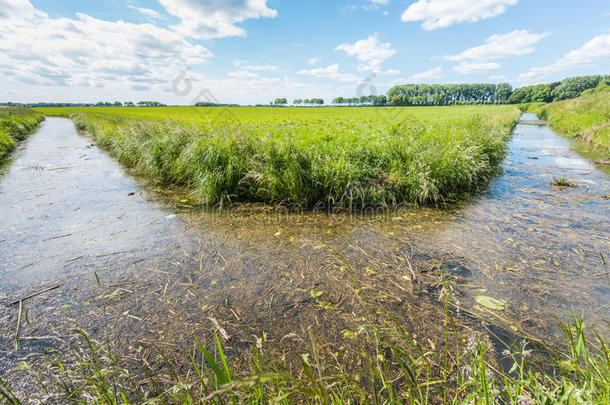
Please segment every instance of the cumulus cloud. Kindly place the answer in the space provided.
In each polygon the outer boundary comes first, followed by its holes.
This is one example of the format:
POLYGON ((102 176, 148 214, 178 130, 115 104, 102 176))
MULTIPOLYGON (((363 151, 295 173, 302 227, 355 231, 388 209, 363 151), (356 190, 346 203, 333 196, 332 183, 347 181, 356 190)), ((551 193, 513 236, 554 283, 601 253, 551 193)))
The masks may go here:
POLYGON ((235 36, 246 36, 244 29, 236 25, 248 19, 256 19, 265 17, 270 18, 277 16, 277 11, 266 6, 267 0, 159 0, 169 14, 179 18, 182 22, 174 28, 192 38, 205 39, 235 36))
POLYGON ((438 66, 438 67, 433 68, 423 72, 412 75, 407 80, 413 83, 419 83, 428 81, 442 78, 444 77, 442 67, 438 66))
POLYGON ((34 16, 36 14, 36 10, 34 8, 28 0, 0 0, 0 20, 4 20, 14 18, 26 18, 34 16))
POLYGON ((358 81, 359 79, 356 75, 340 73, 338 64, 334 64, 329 66, 325 68, 305 69, 298 72, 300 74, 312 76, 317 78, 330 79, 349 82, 350 81, 358 81))
POLYGON ((308 62, 309 65, 315 65, 321 62, 322 58, 317 57, 313 57, 309 59, 308 62))
POLYGON ((490 72, 488 71, 499 69, 501 66, 501 64, 493 62, 479 63, 471 63, 463 62, 451 69, 461 74, 480 74, 490 72))
POLYGON ((484 61, 506 58, 509 57, 534 53, 535 49, 534 45, 550 34, 541 32, 540 34, 532 33, 526 30, 516 30, 506 34, 493 35, 486 39, 484 44, 479 46, 468 49, 455 55, 448 55, 443 57, 442 60, 453 61, 473 60, 484 61))
MULTIPOLYGON (((201 45, 191 43, 180 33, 150 24, 134 24, 121 21, 104 21, 78 12, 76 18, 51 18, 43 13, 30 10, 29 18, 7 24, 0 24, 0 50, 4 64, 0 71, 4 76, 30 84, 46 85, 103 87, 108 84, 122 88, 136 86, 140 88, 147 86, 164 84, 168 85, 184 65, 201 64, 214 55, 201 45)), ((28 1, 20 0, 23 10, 29 9, 26 5, 31 5, 28 1)))
POLYGON ((474 22, 503 14, 506 10, 508 6, 514 6, 519 0, 420 0, 415 3, 410 5, 401 16, 402 22, 422 21, 422 28, 425 30, 432 30, 449 26, 455 24, 465 22, 474 22))
POLYGON ((374 34, 365 39, 359 40, 353 44, 347 43, 343 43, 336 47, 336 50, 345 52, 348 56, 353 57, 355 56, 360 63, 358 70, 365 71, 379 71, 383 62, 393 56, 397 52, 392 47, 391 43, 381 43, 378 39, 376 34, 374 34))
POLYGON ((594 65, 597 61, 606 60, 610 60, 610 34, 603 34, 593 38, 581 47, 569 52, 549 65, 544 65, 531 68, 528 72, 522 74, 517 78, 521 82, 537 82, 543 80, 553 73, 564 71, 580 67, 594 65))

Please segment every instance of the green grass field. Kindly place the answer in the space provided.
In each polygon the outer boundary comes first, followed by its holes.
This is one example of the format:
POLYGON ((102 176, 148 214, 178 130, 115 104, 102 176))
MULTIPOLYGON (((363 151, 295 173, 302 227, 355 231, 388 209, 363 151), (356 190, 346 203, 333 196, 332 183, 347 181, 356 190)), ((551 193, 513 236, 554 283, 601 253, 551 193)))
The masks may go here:
POLYGON ((8 108, 0 107, 0 162, 4 160, 15 147, 18 141, 23 140, 27 135, 35 130, 43 119, 42 115, 32 110, 20 108, 8 108))
POLYGON ((320 205, 354 208, 369 205, 380 206, 410 202, 423 204, 444 201, 484 185, 497 171, 497 166, 505 155, 507 141, 520 114, 517 108, 510 106, 466 106, 458 107, 337 108, 221 108, 170 107, 166 108, 50 108, 38 110, 48 115, 71 116, 80 129, 87 129, 98 143, 126 165, 137 168, 145 174, 188 187, 201 202, 213 204, 240 201, 253 201, 274 204, 293 204, 310 207, 320 205))
POLYGON ((596 148, 606 152, 610 154, 610 90, 597 93, 589 94, 573 99, 552 103, 540 108, 539 110, 541 118, 550 120, 553 129, 565 135, 577 138, 591 144, 596 148))

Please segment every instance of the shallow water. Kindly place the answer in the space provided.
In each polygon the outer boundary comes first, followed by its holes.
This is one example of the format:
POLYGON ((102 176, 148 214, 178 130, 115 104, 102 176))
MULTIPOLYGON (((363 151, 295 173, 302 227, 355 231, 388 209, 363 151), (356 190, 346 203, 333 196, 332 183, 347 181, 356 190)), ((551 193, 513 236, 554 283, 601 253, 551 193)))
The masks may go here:
MULTIPOLYGON (((545 126, 517 125, 504 166, 504 174, 492 181, 483 193, 451 208, 405 208, 378 214, 287 213, 280 209, 247 206, 219 213, 190 207, 188 196, 136 178, 76 131, 68 119, 48 118, 37 133, 24 143, 0 178, 0 287, 2 330, 0 341, 0 372, 5 375, 24 357, 70 339, 67 327, 81 327, 96 337, 104 335, 127 342, 125 351, 145 361, 152 345, 161 346, 179 358, 183 347, 190 347, 194 336, 209 333, 213 316, 231 336, 229 354, 265 331, 273 342, 312 325, 329 342, 342 342, 345 330, 355 331, 370 311, 362 297, 391 311, 422 336, 438 333, 444 315, 437 295, 442 272, 453 281, 461 313, 469 313, 468 319, 538 339, 559 338, 556 317, 565 318, 573 308, 608 337, 610 329, 602 321, 610 318, 610 281, 602 258, 610 258, 609 199, 610 175, 573 149, 574 145, 545 126), (14 349, 18 309, 8 303, 55 285, 59 287, 23 302, 29 318, 19 325, 19 350, 14 349), (479 294, 507 301, 505 311, 490 311, 474 301, 479 294), (554 177, 565 177, 579 187, 562 189, 550 185, 554 177)), ((10 373, 11 380, 19 380, 21 374, 10 373)))

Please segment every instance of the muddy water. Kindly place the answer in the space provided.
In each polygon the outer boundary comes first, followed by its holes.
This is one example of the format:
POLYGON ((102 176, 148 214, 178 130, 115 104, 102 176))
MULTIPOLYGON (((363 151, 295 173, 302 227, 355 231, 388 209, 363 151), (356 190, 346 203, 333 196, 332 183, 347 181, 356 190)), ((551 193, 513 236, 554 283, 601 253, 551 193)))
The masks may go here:
POLYGON ((215 320, 230 336, 226 346, 230 356, 264 333, 270 344, 288 350, 293 343, 285 336, 302 336, 307 327, 313 327, 323 340, 343 351, 347 337, 358 335, 371 316, 371 304, 392 313, 413 332, 433 339, 442 332, 444 312, 438 301, 444 278, 450 280, 466 329, 491 324, 500 329, 543 340, 559 337, 555 316, 566 317, 573 308, 607 336, 610 330, 602 321, 610 318, 610 283, 602 257, 610 257, 609 199, 610 175, 574 150, 572 143, 543 126, 517 125, 502 175, 493 181, 483 193, 455 207, 417 209, 406 207, 385 213, 337 214, 298 212, 247 206, 220 213, 192 207, 187 196, 137 179, 77 132, 69 120, 48 118, 39 132, 24 143, 0 178, 0 283, 1 298, 0 373, 25 385, 25 371, 12 372, 15 366, 75 338, 65 328, 82 327, 95 337, 118 342, 128 357, 140 362, 151 361, 153 347, 161 347, 168 356, 185 360, 184 349, 192 346, 193 336, 209 337, 215 320), (54 286, 58 287, 23 302, 25 316, 19 326, 18 351, 14 343, 19 311, 8 303, 54 286), (504 311, 491 310, 475 302, 482 295, 506 301, 504 311), (579 187, 559 188, 549 185, 554 177, 564 177, 579 187))

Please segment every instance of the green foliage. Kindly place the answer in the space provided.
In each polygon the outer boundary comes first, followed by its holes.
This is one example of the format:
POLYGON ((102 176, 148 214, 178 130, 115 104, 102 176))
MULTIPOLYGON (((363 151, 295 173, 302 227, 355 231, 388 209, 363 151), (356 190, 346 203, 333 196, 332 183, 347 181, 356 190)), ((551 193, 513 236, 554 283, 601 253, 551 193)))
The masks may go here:
POLYGON ((540 113, 540 109, 548 103, 542 102, 532 102, 530 103, 526 103, 520 104, 517 106, 522 112, 526 112, 538 114, 540 113))
POLYGON ((424 204, 442 201, 481 186, 497 172, 497 166, 505 154, 507 141, 520 113, 514 107, 454 107, 381 109, 343 108, 308 109, 290 108, 226 108, 221 110, 200 108, 124 109, 45 109, 46 114, 74 114, 76 124, 89 130, 99 144, 109 150, 122 162, 163 180, 187 186, 201 202, 212 204, 240 201, 254 201, 275 204, 293 204, 310 207, 317 205, 346 207, 381 206, 409 202, 424 204))
POLYGON ((553 90, 553 100, 564 100, 578 97, 586 90, 595 88, 600 85, 610 85, 610 76, 602 76, 598 75, 596 76, 588 76, 574 77, 563 80, 560 85, 553 90))
POLYGON ((516 89, 508 99, 508 102, 512 104, 519 104, 537 102, 549 102, 575 98, 585 94, 589 94, 602 91, 610 86, 610 76, 601 76, 587 76, 567 78, 560 82, 527 86, 516 89))
POLYGON ((449 105, 462 104, 496 104, 508 102, 513 87, 506 83, 500 84, 447 84, 443 85, 431 84, 414 84, 395 86, 388 91, 387 97, 392 105, 399 106, 449 105))
POLYGON ((333 99, 332 103, 338 105, 342 105, 346 104, 349 105, 359 105, 357 104, 366 105, 385 105, 387 102, 387 97, 384 95, 377 96, 375 95, 370 95, 368 96, 354 97, 350 98, 338 97, 333 99))
POLYGON ((540 109, 540 116, 544 119, 550 120, 552 128, 558 132, 567 136, 575 137, 585 142, 592 144, 597 149, 610 153, 610 92, 603 84, 594 88, 599 90, 577 98, 552 103, 545 106, 540 109))
POLYGON ((33 110, 22 108, 6 108, 0 107, 0 162, 15 148, 18 141, 23 140, 27 135, 31 133, 37 128, 39 123, 43 120, 43 116, 33 110))

